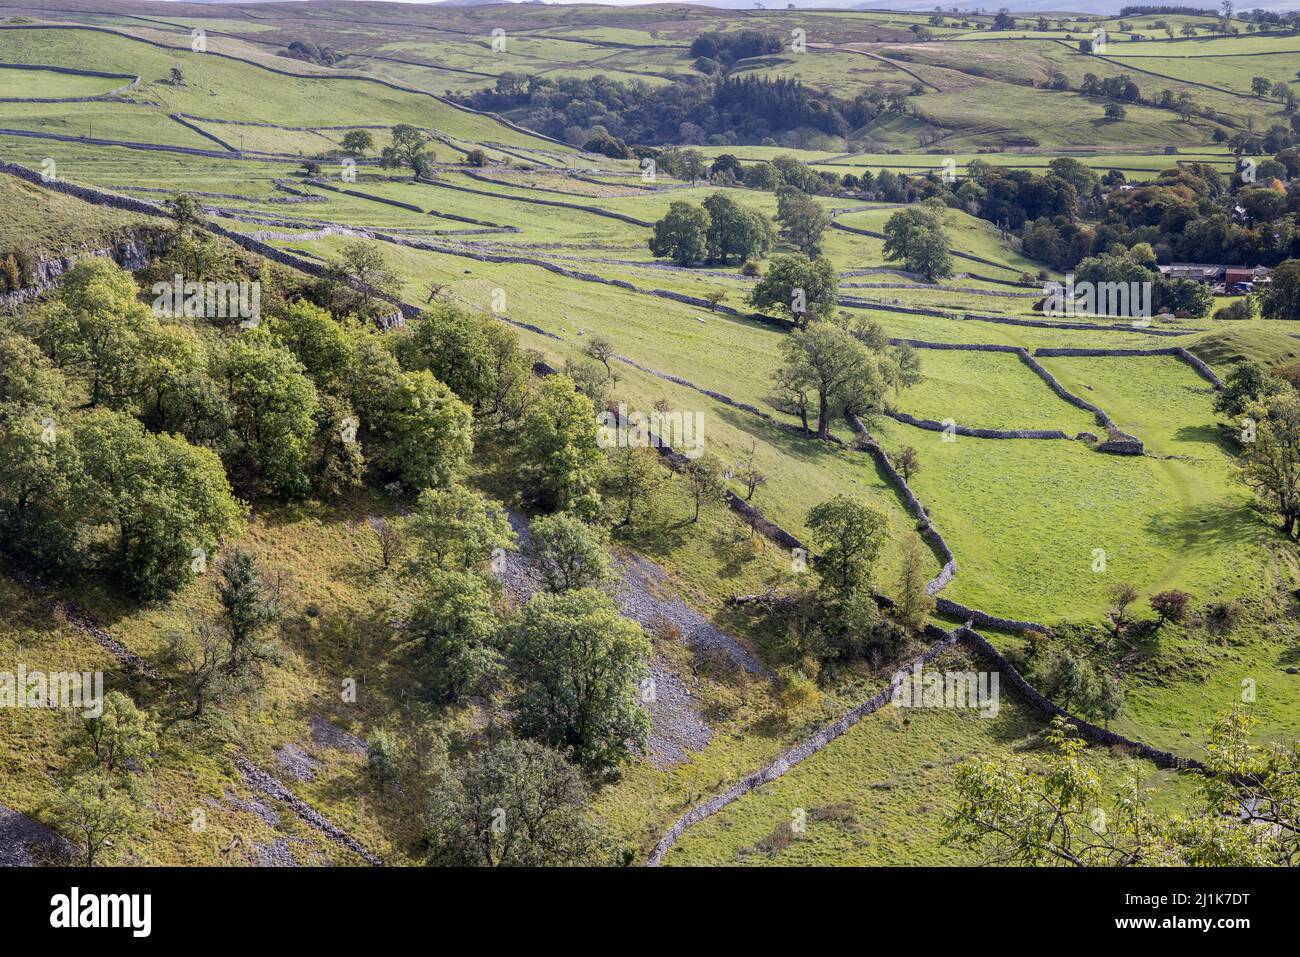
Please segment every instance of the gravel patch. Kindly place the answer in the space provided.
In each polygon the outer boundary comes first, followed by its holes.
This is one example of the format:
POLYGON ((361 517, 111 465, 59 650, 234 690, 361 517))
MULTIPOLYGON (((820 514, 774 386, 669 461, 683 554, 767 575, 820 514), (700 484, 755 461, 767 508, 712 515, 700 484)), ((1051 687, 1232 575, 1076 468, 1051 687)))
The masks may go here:
POLYGON ((50 856, 60 856, 73 848, 69 841, 46 826, 4 805, 0 805, 0 867, 21 867, 36 866, 50 856))
POLYGON ((508 520, 518 539, 517 550, 507 552, 503 560, 495 569, 496 576, 511 599, 518 604, 524 604, 543 587, 542 577, 531 557, 533 542, 529 521, 526 516, 512 510, 508 514, 508 520))
POLYGON ((374 866, 383 866, 383 861, 348 833, 331 822, 318 811, 296 796, 282 783, 246 758, 237 755, 234 761, 244 781, 249 787, 289 806, 297 816, 309 825, 360 856, 368 863, 374 866))
POLYGON ((322 764, 300 747, 291 742, 275 749, 274 754, 277 764, 295 778, 300 781, 314 781, 316 771, 322 764))
POLYGON ((364 756, 369 752, 364 740, 342 729, 323 718, 313 715, 310 722, 313 741, 319 745, 340 750, 357 755, 364 756))
POLYGON ((256 858, 256 865, 262 867, 300 867, 300 862, 290 848, 291 841, 287 838, 282 838, 267 844, 263 844, 254 842, 251 846, 256 858))
POLYGON ((255 798, 244 799, 230 790, 224 790, 220 802, 210 798, 204 799, 212 806, 217 807, 224 805, 239 811, 253 814, 270 826, 277 827, 280 823, 281 818, 277 811, 264 802, 255 798))
POLYGON ((624 615, 638 621, 649 631, 655 631, 665 622, 674 626, 693 647, 701 651, 720 651, 749 672, 766 676, 771 674, 742 642, 719 629, 675 594, 664 570, 654 562, 641 556, 630 556, 615 563, 623 575, 617 587, 617 601, 624 615))
POLYGON ((712 731, 700 716, 685 682, 669 667, 663 658, 654 658, 649 669, 654 685, 654 700, 645 704, 651 719, 651 730, 647 744, 647 756, 654 766, 661 769, 687 761, 690 752, 701 750, 708 745, 712 737, 712 731))

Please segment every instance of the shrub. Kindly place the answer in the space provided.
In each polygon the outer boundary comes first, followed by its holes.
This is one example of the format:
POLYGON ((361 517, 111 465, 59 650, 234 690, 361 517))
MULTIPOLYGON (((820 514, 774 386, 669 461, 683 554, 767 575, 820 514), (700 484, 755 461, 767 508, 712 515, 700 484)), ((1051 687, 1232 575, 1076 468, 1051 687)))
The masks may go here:
POLYGON ((1181 623, 1186 617, 1190 608, 1192 597, 1189 593, 1174 589, 1153 594, 1150 599, 1150 605, 1153 611, 1157 614, 1160 624, 1167 622, 1181 623))
POLYGON ((1254 297, 1245 297, 1213 312, 1213 318, 1217 320, 1249 320, 1254 318, 1256 311, 1254 297))
POLYGON ((399 749, 397 743, 385 732, 381 730, 374 733, 367 741, 367 773, 378 787, 383 790, 397 779, 399 767, 399 749))
POLYGON ((1226 636, 1236 629, 1244 615, 1244 607, 1237 599, 1212 602, 1206 608, 1203 614, 1203 618, 1209 631, 1220 636, 1226 636))

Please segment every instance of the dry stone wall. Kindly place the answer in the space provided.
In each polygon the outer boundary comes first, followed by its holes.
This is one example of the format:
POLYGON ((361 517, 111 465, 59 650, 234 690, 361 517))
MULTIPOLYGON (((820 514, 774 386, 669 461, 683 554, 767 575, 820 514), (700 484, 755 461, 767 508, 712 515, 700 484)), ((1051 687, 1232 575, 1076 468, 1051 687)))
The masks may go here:
MULTIPOLYGON (((919 533, 930 542, 944 562, 940 575, 927 584, 926 592, 933 596, 953 580, 957 570, 955 555, 946 541, 931 521, 927 510, 895 467, 888 455, 866 428, 861 419, 855 416, 851 421, 860 438, 860 443, 875 459, 881 469, 895 486, 908 504, 917 520, 919 533)), ((1047 634, 1051 631, 1047 626, 1034 622, 999 617, 944 598, 936 598, 936 607, 941 613, 960 620, 1011 631, 1030 631, 1047 634)))
MULTIPOLYGON (((721 794, 694 807, 676 821, 658 842, 646 862, 647 866, 659 866, 667 853, 689 827, 717 813, 749 792, 776 779, 841 736, 862 719, 889 703, 901 678, 895 678, 881 691, 845 714, 839 719, 799 745, 787 751, 766 767, 746 777, 721 794)), ((900 671, 908 671, 915 666, 933 659, 956 644, 958 637, 952 634, 945 636, 911 661, 900 667, 900 671)))
POLYGON ((218 136, 200 127, 186 119, 179 113, 174 113, 169 116, 173 121, 183 126, 201 136, 214 142, 233 153, 241 152, 236 147, 222 139, 218 136))
POLYGON ((678 818, 658 842, 647 859, 646 866, 659 867, 671 849, 691 826, 715 814, 757 788, 776 779, 841 736, 864 717, 879 710, 891 701, 897 687, 915 667, 922 666, 960 643, 964 643, 977 653, 991 660, 1027 702, 1048 716, 1065 718, 1082 738, 1100 746, 1123 748, 1162 767, 1183 770, 1205 771, 1204 764, 1194 759, 1184 758, 1098 726, 1065 710, 1034 689, 1015 667, 980 634, 966 625, 947 633, 931 625, 925 634, 936 642, 920 655, 900 666, 884 689, 799 745, 787 751, 766 767, 742 779, 720 794, 697 805, 678 818))
POLYGON ((593 206, 532 197, 528 197, 477 189, 428 179, 422 178, 417 181, 424 184, 497 199, 503 199, 545 206, 572 209, 617 220, 641 227, 651 227, 655 224, 634 217, 593 206))
MULTIPOLYGON (((891 344, 938 350, 996 352, 1014 354, 1043 380, 1062 399, 1093 414, 1099 423, 1107 431, 1108 439, 1095 447, 1099 451, 1117 454, 1144 455, 1144 446, 1141 439, 1119 429, 1104 410, 1069 391, 1023 347, 992 344, 967 344, 936 342, 913 339, 890 339, 891 344)), ((960 427, 953 427, 957 434, 986 438, 1071 438, 1066 433, 1047 430, 1031 431, 978 430, 960 427)), ((1177 349, 1162 350, 1038 350, 1038 354, 1054 354, 1079 351, 1088 353, 1145 355, 1150 354, 1176 354, 1177 349)), ((918 419, 902 413, 889 413, 895 418, 908 424, 942 432, 946 427, 931 420, 918 419)), ((1095 440, 1093 433, 1081 432, 1073 438, 1095 440)))
POLYGON ((1050 717, 1065 717, 1082 737, 1099 745, 1125 748, 1163 767, 1204 770, 1204 764, 1194 759, 1182 758, 1170 752, 1159 749, 1096 725, 1070 713, 1033 688, 1014 666, 984 637, 968 627, 957 629, 957 635, 981 654, 993 660, 1000 670, 1029 702, 1050 717))
POLYGON ((1003 430, 962 426, 954 423, 946 425, 935 420, 918 418, 907 413, 887 410, 886 414, 900 422, 916 427, 933 431, 948 432, 963 436, 988 439, 1036 439, 1047 440, 1056 439, 1071 440, 1071 436, 1060 430, 1045 430, 1023 429, 1003 430))
POLYGON ((1187 363, 1203 378, 1210 382, 1216 390, 1223 389, 1223 382, 1205 362, 1184 347, 1172 347, 1146 350, 1136 349, 1043 348, 1036 349, 1034 355, 1044 357, 1060 356, 1081 357, 1171 356, 1175 357, 1187 363))
POLYGON ((9 69, 37 70, 68 75, 127 80, 128 82, 121 86, 101 94, 73 97, 0 97, 0 102, 19 103, 48 103, 53 104, 104 101, 114 99, 139 85, 140 77, 136 75, 39 64, 11 63, 0 63, 0 70, 9 69))

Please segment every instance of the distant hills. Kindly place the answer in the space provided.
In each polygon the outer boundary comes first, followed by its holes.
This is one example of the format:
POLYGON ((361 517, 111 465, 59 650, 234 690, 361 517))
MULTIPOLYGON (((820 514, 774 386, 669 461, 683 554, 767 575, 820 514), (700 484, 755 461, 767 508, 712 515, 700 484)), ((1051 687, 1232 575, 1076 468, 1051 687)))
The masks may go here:
MULTIPOLYGON (((946 12, 956 8, 964 12, 982 12, 991 14, 1005 8, 1013 13, 1065 13, 1118 15, 1122 8, 1140 3, 1144 0, 1027 0, 960 0, 952 2, 941 3, 946 12)), ((764 0, 763 5, 767 10, 779 10, 791 5, 799 9, 930 11, 937 5, 933 0, 867 0, 855 3, 850 0, 764 0)), ((411 0, 411 2, 431 2, 446 6, 482 6, 502 2, 549 3, 595 2, 598 6, 601 0, 411 0)), ((685 4, 731 10, 754 9, 756 4, 751 0, 681 0, 685 4)), ((1297 0, 1242 0, 1241 9, 1296 10, 1297 0)), ((1217 9, 1218 4, 1209 0, 1187 0, 1187 2, 1160 4, 1171 6, 1198 6, 1217 9)), ((607 5, 624 6, 638 5, 642 0, 607 0, 607 5)))

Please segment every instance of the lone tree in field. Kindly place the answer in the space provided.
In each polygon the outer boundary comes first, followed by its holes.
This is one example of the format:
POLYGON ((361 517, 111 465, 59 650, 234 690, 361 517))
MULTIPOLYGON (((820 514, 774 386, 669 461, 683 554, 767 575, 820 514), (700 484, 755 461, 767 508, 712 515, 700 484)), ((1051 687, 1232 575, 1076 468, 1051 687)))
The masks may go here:
POLYGON ((738 477, 745 486, 746 490, 745 501, 751 501, 757 488, 767 483, 767 475, 757 468, 755 463, 756 439, 751 439, 751 444, 745 459, 741 464, 738 477))
POLYGON ((698 522, 702 505, 707 502, 711 503, 722 501, 725 485, 721 462, 711 453, 705 453, 698 458, 690 461, 685 470, 685 474, 694 505, 693 522, 698 522))
POLYGON ((837 304, 838 277, 832 264, 825 258, 810 259, 802 254, 773 256, 767 272, 754 287, 749 297, 749 304, 760 310, 774 310, 791 319, 798 328, 805 328, 813 319, 827 319, 833 314, 837 304))
POLYGON ((1141 596, 1137 586, 1129 582, 1119 582, 1107 588, 1107 595, 1111 602, 1110 616, 1117 634, 1122 633, 1128 624, 1127 609, 1141 596))
POLYGON ((778 208, 777 218, 781 225, 781 237, 806 255, 815 256, 820 252, 820 246, 823 235, 831 220, 823 207, 801 190, 791 186, 783 186, 777 190, 778 208))
POLYGON ((921 471, 921 463, 916 449, 910 446, 903 446, 894 458, 895 468, 901 473, 905 482, 910 482, 911 477, 921 471))
POLYGON ((361 129, 355 129, 346 133, 341 142, 342 149, 345 153, 355 156, 362 156, 374 148, 374 139, 370 131, 361 129))
POLYGON ((888 536, 888 522, 883 512, 841 494, 810 509, 806 522, 818 557, 816 569, 823 591, 841 598, 846 598, 869 590, 874 566, 888 536))
POLYGON ((712 290, 703 294, 703 298, 709 302, 711 310, 715 311, 719 305, 726 301, 728 294, 726 290, 712 290))
POLYGON ((953 274, 953 265, 949 250, 949 239, 939 214, 933 210, 915 206, 893 213, 884 227, 886 238, 882 249, 887 261, 901 261, 907 270, 919 273, 931 280, 946 278, 953 274))
POLYGON ((894 613, 895 620, 903 627, 914 633, 923 630, 937 602, 927 590, 928 580, 928 569, 932 563, 932 558, 918 536, 913 532, 905 538, 902 551, 902 559, 894 597, 895 604, 894 613))
POLYGON ((264 664, 277 662, 279 655, 277 650, 266 634, 280 619, 281 611, 278 593, 264 578, 251 553, 242 549, 235 549, 221 561, 218 595, 223 612, 221 619, 229 642, 225 669, 229 675, 256 674, 264 664))
POLYGON ((781 343, 783 362, 774 374, 777 385, 789 391, 803 390, 816 395, 818 401, 816 435, 823 440, 829 439, 832 416, 842 413, 869 415, 881 407, 892 375, 887 369, 890 359, 884 354, 874 352, 848 332, 829 322, 815 322, 805 329, 795 331, 781 343))
POLYGON ((616 355, 613 343, 607 338, 597 334, 588 343, 584 352, 588 357, 601 363, 605 369, 607 378, 612 378, 613 372, 609 363, 616 355))
POLYGON ((607 495, 615 502, 619 503, 622 516, 618 523, 619 528, 631 526, 638 508, 644 509, 648 504, 650 497, 662 482, 663 474, 657 462, 657 451, 632 444, 622 448, 611 448, 605 472, 603 487, 607 495))
POLYGON ((343 245, 337 257, 327 264, 323 278, 335 315, 355 313, 365 318, 374 318, 379 299, 394 301, 399 297, 401 284, 398 274, 390 267, 384 254, 377 243, 356 240, 343 245))
POLYGON ((204 222, 203 210, 200 202, 193 194, 186 192, 177 192, 168 202, 168 209, 177 232, 178 236, 186 236, 194 229, 202 226, 204 222))
POLYGON ((140 830, 146 822, 146 816, 139 800, 127 791, 115 787, 110 777, 103 771, 89 771, 74 776, 59 790, 52 812, 56 825, 61 832, 71 836, 77 846, 80 862, 87 867, 94 867, 113 855, 116 849, 126 843, 125 839, 140 830))
POLYGON ((428 136, 418 128, 408 124, 398 124, 391 128, 391 145, 382 148, 380 161, 381 166, 387 169, 410 168, 418 177, 431 172, 431 161, 425 149, 429 141, 428 136))

